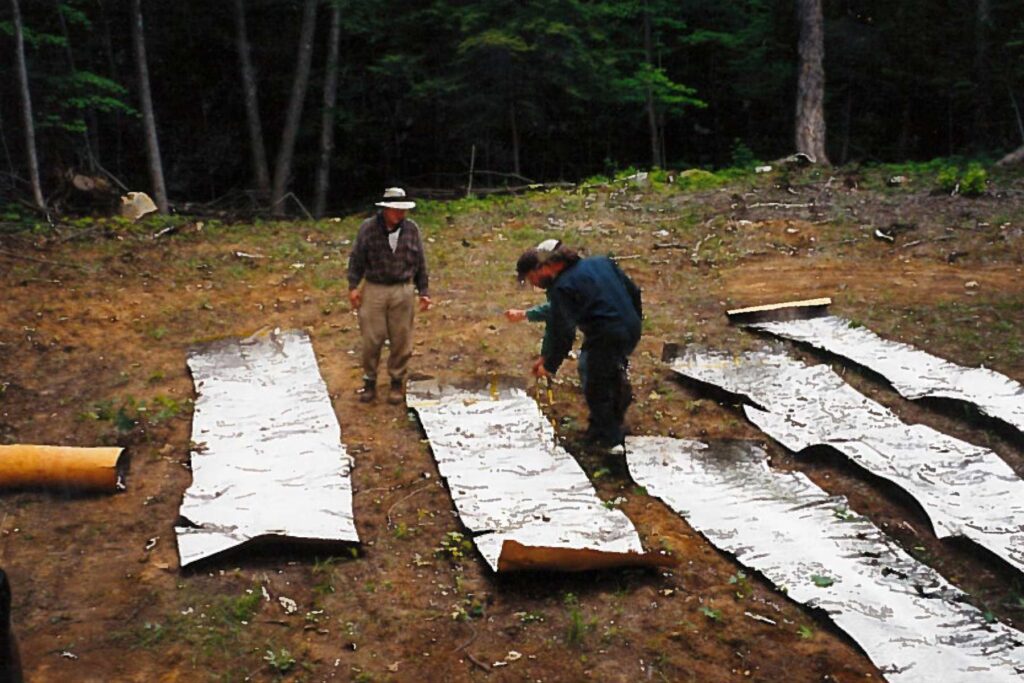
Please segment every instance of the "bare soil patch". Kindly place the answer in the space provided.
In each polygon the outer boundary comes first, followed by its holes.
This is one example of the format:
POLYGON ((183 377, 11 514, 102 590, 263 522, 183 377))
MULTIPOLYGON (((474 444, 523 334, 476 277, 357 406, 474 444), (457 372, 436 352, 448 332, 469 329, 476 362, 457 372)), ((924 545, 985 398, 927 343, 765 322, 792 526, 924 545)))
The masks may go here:
MULTIPOLYGON (((669 549, 680 561, 672 571, 625 570, 569 575, 494 576, 474 554, 455 559, 434 554, 447 532, 463 531, 416 422, 401 407, 359 404, 358 329, 345 301, 344 265, 359 216, 336 222, 186 225, 172 235, 152 240, 157 224, 61 242, 49 236, 7 236, 0 247, 33 260, 0 255, 0 443, 125 444, 133 458, 127 492, 107 497, 24 490, 0 494, 0 557, 14 588, 14 620, 29 681, 357 680, 860 681, 881 679, 869 660, 822 616, 798 606, 757 576, 749 576, 750 592, 736 595, 740 565, 708 544, 680 518, 629 480, 621 460, 584 453, 575 446, 586 415, 570 361, 545 409, 606 500, 618 499, 650 549, 669 549), (309 329, 354 464, 355 518, 363 543, 359 548, 272 548, 235 554, 183 573, 178 568, 172 527, 187 484, 192 387, 184 361, 189 345, 221 337, 247 335, 266 327, 309 329), (288 615, 277 599, 294 599, 300 609, 288 615), (770 617, 776 625, 753 620, 746 612, 770 617)), ((603 189, 425 207, 417 216, 427 235, 435 309, 417 318, 415 371, 459 382, 494 376, 525 376, 540 339, 541 328, 503 322, 503 308, 536 304, 543 295, 512 284, 515 255, 543 237, 556 236, 591 253, 615 253, 644 290, 648 320, 632 369, 637 400, 628 415, 633 432, 695 438, 742 438, 765 442, 775 466, 802 470, 895 536, 911 553, 940 570, 994 617, 1019 625, 1024 619, 1022 577, 967 545, 938 541, 913 502, 834 458, 788 453, 747 424, 739 411, 676 381, 658 359, 665 340, 740 349, 764 340, 726 325, 725 308, 831 295, 834 312, 959 363, 989 366, 1024 381, 1024 244, 1021 182, 1012 178, 980 200, 930 195, 925 189, 867 190, 815 172, 784 182, 765 177, 745 186, 687 194, 668 187, 603 189)), ((848 381, 903 416, 992 448, 1024 474, 1021 443, 963 415, 903 401, 877 378, 844 367, 848 381)), ((840 362, 794 348, 811 360, 840 362)))

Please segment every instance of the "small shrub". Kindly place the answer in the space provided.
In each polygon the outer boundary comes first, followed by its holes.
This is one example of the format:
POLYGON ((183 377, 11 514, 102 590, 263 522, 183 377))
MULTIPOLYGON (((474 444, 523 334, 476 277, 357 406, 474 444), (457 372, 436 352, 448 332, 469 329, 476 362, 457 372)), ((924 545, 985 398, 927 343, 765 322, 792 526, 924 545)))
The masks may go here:
POLYGON ((715 609, 705 605, 700 607, 699 610, 702 614, 713 621, 720 621, 722 617, 721 610, 715 609))
POLYGON ((434 552, 435 556, 442 557, 448 557, 458 562, 467 557, 473 551, 473 545, 471 541, 465 538, 463 534, 459 532, 448 532, 434 552))
POLYGON ((737 138, 733 143, 731 153, 731 161, 733 166, 738 168, 749 169, 757 165, 757 160, 752 150, 741 140, 737 138))
POLYGON ((688 169, 680 173, 676 183, 680 188, 688 190, 696 190, 711 189, 722 185, 725 181, 714 173, 701 169, 688 169))
POLYGON ((952 193, 956 190, 959 183, 959 172, 957 168, 950 166, 946 166, 939 171, 937 178, 937 182, 940 190, 948 194, 952 193))
POLYGON ((971 162, 963 172, 959 167, 950 165, 944 166, 937 175, 937 182, 939 189, 943 192, 950 194, 958 193, 964 196, 975 197, 984 194, 987 188, 987 172, 980 163, 971 162))
POLYGON ((287 649, 282 648, 280 651, 276 652, 272 649, 268 649, 265 654, 263 659, 272 670, 280 674, 286 673, 292 669, 296 663, 295 659, 287 649))
POLYGON ((979 196, 985 193, 987 185, 987 173, 983 167, 977 163, 971 163, 964 173, 960 181, 960 191, 963 196, 979 196))
POLYGON ((735 594, 737 598, 741 600, 750 597, 753 593, 753 589, 746 575, 743 571, 739 571, 729 578, 729 583, 735 587, 735 594))

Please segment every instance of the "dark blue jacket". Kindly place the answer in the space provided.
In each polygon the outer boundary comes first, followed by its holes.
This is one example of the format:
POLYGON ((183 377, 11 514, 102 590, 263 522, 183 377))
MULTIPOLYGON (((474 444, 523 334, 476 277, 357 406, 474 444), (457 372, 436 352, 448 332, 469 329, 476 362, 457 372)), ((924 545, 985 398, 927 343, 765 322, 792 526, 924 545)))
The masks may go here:
POLYGON ((572 348, 577 327, 585 334, 584 346, 608 343, 619 346, 626 355, 631 352, 640 338, 642 307, 640 290, 609 257, 600 256, 583 259, 562 271, 548 290, 551 305, 542 353, 545 360, 544 366, 550 373, 555 373, 572 348))

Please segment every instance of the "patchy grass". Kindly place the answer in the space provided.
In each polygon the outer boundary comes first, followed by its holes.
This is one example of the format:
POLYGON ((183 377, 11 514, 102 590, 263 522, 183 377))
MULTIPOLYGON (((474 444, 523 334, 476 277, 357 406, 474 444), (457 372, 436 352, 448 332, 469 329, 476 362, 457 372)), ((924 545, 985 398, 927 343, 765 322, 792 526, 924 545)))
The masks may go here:
MULTIPOLYGON (((588 419, 570 360, 541 407, 604 499, 630 516, 649 549, 668 548, 681 564, 667 572, 626 571, 494 577, 459 524, 418 425, 401 408, 357 403, 359 327, 344 298, 346 261, 361 214, 339 220, 218 223, 177 217, 125 225, 107 218, 60 228, 83 238, 61 243, 49 229, 0 237, 44 262, 3 261, 0 342, 0 440, 5 443, 120 444, 135 452, 127 491, 113 498, 12 491, 3 498, 5 566, 15 586, 15 619, 31 680, 89 675, 105 680, 156 680, 170 670, 189 680, 404 680, 430 674, 458 680, 483 674, 476 663, 507 662, 507 676, 533 680, 619 680, 648 675, 657 680, 733 680, 740 651, 753 680, 858 680, 881 675, 846 639, 713 549, 680 519, 630 480, 622 464, 575 448, 588 419), (171 530, 187 485, 193 387, 184 361, 190 345, 275 327, 308 329, 353 462, 355 519, 364 543, 357 547, 240 554, 180 573, 171 530), (763 601, 772 604, 774 627, 743 616, 763 601), (46 654, 73 642, 78 661, 46 654), (169 224, 178 230, 155 240, 150 236, 169 224), (125 647, 145 655, 122 657, 125 647)), ((761 345, 764 339, 726 324, 725 308, 831 295, 834 311, 868 328, 964 364, 988 366, 1024 380, 1024 295, 1019 285, 1024 256, 1021 174, 987 169, 987 192, 976 198, 933 193, 942 162, 922 166, 710 171, 681 176, 681 168, 652 172, 646 185, 620 174, 583 188, 420 204, 413 216, 424 229, 435 308, 417 317, 413 369, 449 382, 525 376, 539 345, 541 326, 505 323, 501 311, 540 303, 543 293, 514 285, 512 268, 521 250, 553 236, 590 254, 614 253, 645 291, 644 336, 630 364, 636 399, 627 416, 632 433, 765 440, 732 404, 676 380, 659 361, 663 341, 690 343, 736 351, 761 345), (874 236, 875 229, 892 231, 892 242, 874 236)), ((802 471, 851 503, 839 513, 883 522, 914 555, 935 565, 996 619, 1020 620, 1024 590, 983 560, 938 540, 889 494, 830 465, 795 457, 769 441, 772 467, 802 471)), ((891 397, 888 389, 849 369, 846 380, 888 402, 905 417, 994 447, 1022 473, 1024 460, 1016 447, 968 424, 891 397)))

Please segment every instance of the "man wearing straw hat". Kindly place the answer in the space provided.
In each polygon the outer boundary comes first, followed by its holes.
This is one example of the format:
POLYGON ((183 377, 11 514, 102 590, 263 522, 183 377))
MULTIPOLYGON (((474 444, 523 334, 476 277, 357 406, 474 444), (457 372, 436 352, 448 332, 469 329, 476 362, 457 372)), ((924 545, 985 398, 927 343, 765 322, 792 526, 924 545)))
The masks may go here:
POLYGON ((412 351, 412 331, 418 293, 420 311, 426 311, 432 303, 428 293, 428 276, 422 239, 418 225, 406 217, 407 211, 415 207, 402 188, 392 187, 386 189, 381 200, 375 204, 381 211, 361 224, 348 262, 349 301, 359 316, 364 387, 359 400, 366 404, 376 399, 377 376, 381 350, 386 340, 390 346, 387 369, 391 381, 387 401, 395 405, 404 402, 405 382, 412 351))

